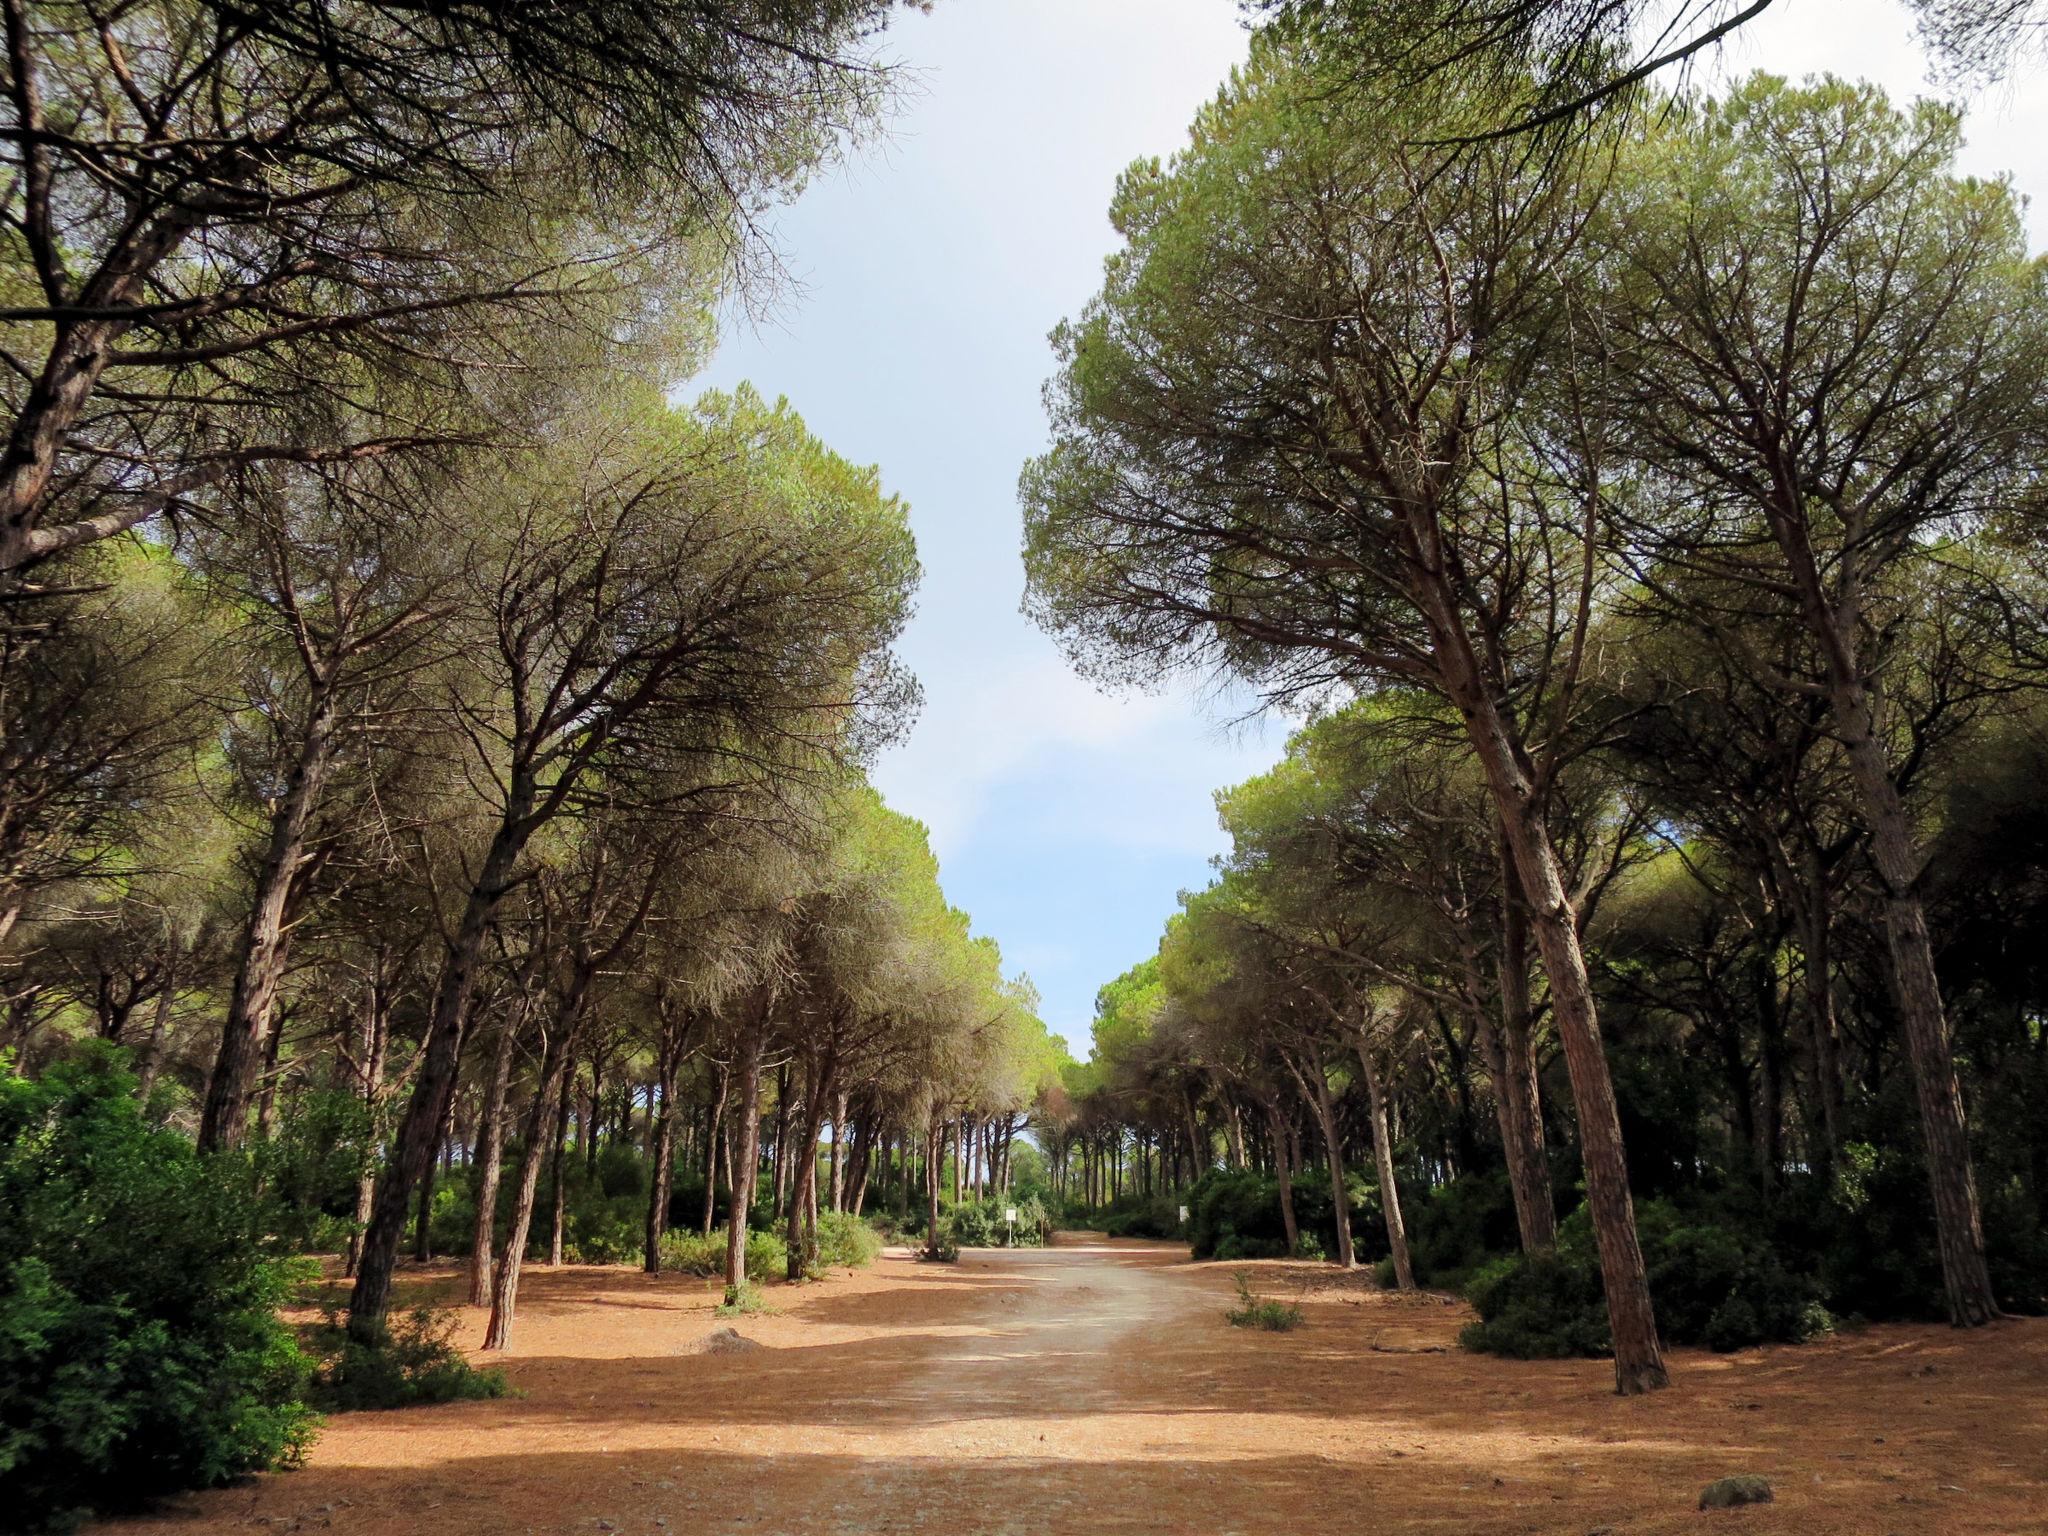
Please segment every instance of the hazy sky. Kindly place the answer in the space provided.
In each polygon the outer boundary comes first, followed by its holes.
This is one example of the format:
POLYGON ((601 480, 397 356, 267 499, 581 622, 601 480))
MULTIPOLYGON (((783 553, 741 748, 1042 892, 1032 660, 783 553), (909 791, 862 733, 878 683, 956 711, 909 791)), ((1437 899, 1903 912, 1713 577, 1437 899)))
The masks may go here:
MULTIPOLYGON (((1046 333, 1090 297, 1115 238, 1104 217, 1117 173, 1136 157, 1168 155, 1247 46, 1234 0, 940 0, 929 15, 904 14, 885 47, 917 80, 886 141, 812 186, 773 225, 794 287, 760 326, 735 320, 702 385, 750 380, 767 395, 786 394, 817 434, 846 457, 880 465, 886 486, 909 500, 926 578, 902 651, 925 685, 926 707, 912 736, 883 759, 874 778, 892 805, 928 824, 948 894, 1043 991, 1047 1023, 1085 1057, 1095 989, 1152 950, 1179 889, 1201 885, 1221 844, 1210 793, 1266 767, 1284 742, 1285 720, 1233 724, 1242 702, 1186 695, 1105 697, 1069 673, 1053 645, 1021 617, 1017 471, 1045 442, 1039 390, 1051 364, 1046 333)), ((1895 0, 1780 0, 1712 65, 1712 73, 1831 71, 1878 80, 1899 97, 1927 90, 1906 10, 1895 0)), ((1986 175, 2009 171, 2038 204, 2048 188, 2048 108, 2038 75, 1973 102, 1967 168, 1986 175)), ((2039 205, 2029 220, 2038 247, 2045 227, 2039 205)))

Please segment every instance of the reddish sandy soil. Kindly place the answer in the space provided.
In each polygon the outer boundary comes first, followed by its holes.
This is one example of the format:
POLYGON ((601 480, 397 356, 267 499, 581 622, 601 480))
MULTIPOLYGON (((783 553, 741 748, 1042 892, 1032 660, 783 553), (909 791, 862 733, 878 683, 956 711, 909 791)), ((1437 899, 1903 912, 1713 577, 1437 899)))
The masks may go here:
MULTIPOLYGON (((708 1284, 614 1269, 529 1270, 511 1371, 518 1399, 333 1419, 303 1468, 97 1528, 106 1536, 185 1536, 247 1530, 514 1536, 527 1532, 942 1533, 1525 1533, 1795 1533, 1799 1536, 2048 1532, 2048 1321, 2011 1322, 1972 1334, 1892 1326, 1809 1346, 1723 1356, 1677 1351, 1674 1388, 1646 1399, 1616 1399, 1604 1362, 1514 1363, 1461 1354, 1453 1343, 1463 1304, 1376 1292, 1361 1278, 1283 1264, 1246 1265, 1265 1294, 1305 1297, 1306 1324, 1290 1334, 1248 1333, 1224 1324, 1233 1267, 1188 1265, 1182 1248, 1070 1236, 1052 1251, 970 1253, 953 1269, 888 1256, 870 1271, 769 1293, 780 1313, 740 1320, 756 1351, 701 1354, 715 1298, 708 1284), (1733 1472, 1771 1478, 1777 1502, 1736 1511, 1696 1512, 1700 1487, 1733 1472)), ((421 1273, 452 1292, 452 1270, 421 1273)))

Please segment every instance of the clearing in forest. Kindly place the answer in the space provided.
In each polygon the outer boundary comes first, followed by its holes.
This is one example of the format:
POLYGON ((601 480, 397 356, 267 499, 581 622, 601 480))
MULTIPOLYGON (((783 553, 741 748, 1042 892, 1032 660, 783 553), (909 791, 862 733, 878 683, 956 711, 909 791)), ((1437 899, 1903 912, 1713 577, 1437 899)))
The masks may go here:
POLYGON ((111 1536, 186 1536, 263 1528, 373 1536, 497 1536, 578 1531, 807 1533, 1282 1532, 1574 1533, 1777 1532, 1813 1536, 2048 1532, 2048 1321, 2018 1321, 1976 1331, 1890 1325, 1801 1347, 1718 1355, 1676 1350, 1673 1390, 1623 1400, 1604 1361, 1521 1363, 1459 1353, 1462 1302, 1387 1292, 1312 1264, 1191 1265, 1180 1246, 1067 1236, 1049 1250, 969 1252, 952 1268, 892 1253, 871 1270, 770 1294, 779 1312, 737 1319, 736 1332, 761 1347, 706 1351, 716 1297, 702 1282, 608 1267, 533 1272, 511 1373, 520 1398, 335 1418, 301 1470, 173 1502, 154 1516, 96 1527, 111 1536), (1303 1300, 1304 1326, 1287 1334, 1235 1330, 1222 1321, 1240 1269, 1263 1294, 1303 1300), (1731 1512, 1697 1512, 1699 1489, 1729 1473, 1769 1477, 1776 1502, 1731 1512))

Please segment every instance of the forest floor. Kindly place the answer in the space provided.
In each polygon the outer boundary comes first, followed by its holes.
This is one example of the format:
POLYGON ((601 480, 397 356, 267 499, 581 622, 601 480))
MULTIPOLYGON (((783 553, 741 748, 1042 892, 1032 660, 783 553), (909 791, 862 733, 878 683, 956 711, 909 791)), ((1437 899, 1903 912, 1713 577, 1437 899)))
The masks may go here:
MULTIPOLYGON (((1795 1533, 1799 1536, 2048 1532, 2048 1321, 2011 1322, 1973 1333, 1891 1325, 1795 1348, 1673 1355, 1674 1387, 1644 1399, 1615 1398, 1606 1362, 1513 1363, 1458 1352, 1463 1303, 1373 1290, 1369 1279, 1302 1264, 1190 1265, 1182 1247, 1067 1235, 1050 1251, 967 1252, 957 1267, 928 1266, 895 1252, 870 1269, 768 1294, 777 1311, 736 1320, 753 1349, 707 1354, 715 1287, 621 1268, 528 1269, 509 1372, 518 1398, 333 1418, 302 1469, 175 1501, 151 1516, 99 1526, 105 1536, 179 1536, 246 1531, 518 1536, 522 1533, 949 1533, 1458 1533, 1795 1533), (1291 1333, 1233 1330, 1222 1317, 1240 1268, 1262 1294, 1303 1299, 1306 1323, 1291 1333), (1769 1477, 1777 1501, 1730 1512, 1696 1512, 1702 1485, 1734 1473, 1769 1477)), ((456 1294, 455 1270, 411 1270, 413 1293, 456 1294)), ((481 1338, 481 1318, 463 1311, 463 1341, 481 1338)))

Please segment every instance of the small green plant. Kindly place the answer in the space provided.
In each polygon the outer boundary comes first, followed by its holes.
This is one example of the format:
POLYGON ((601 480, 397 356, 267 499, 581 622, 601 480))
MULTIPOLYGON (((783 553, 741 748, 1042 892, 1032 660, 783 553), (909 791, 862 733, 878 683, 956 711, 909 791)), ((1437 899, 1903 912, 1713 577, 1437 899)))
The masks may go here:
POLYGON ((398 1408, 467 1400, 492 1399, 507 1396, 511 1389, 502 1370, 474 1368, 451 1340, 456 1321, 450 1313, 422 1305, 397 1320, 381 1345, 366 1346, 349 1339, 332 1317, 318 1345, 328 1360, 314 1378, 312 1395, 320 1407, 335 1411, 398 1408))
MULTIPOLYGON (((721 1228, 708 1236, 673 1230, 666 1232, 660 1242, 663 1271, 716 1278, 724 1273, 728 1235, 721 1228)), ((781 1274, 787 1267, 786 1249, 781 1238, 774 1233, 750 1231, 746 1243, 746 1268, 749 1274, 781 1274)))
POLYGON ((1260 1297, 1252 1291, 1248 1274, 1239 1270, 1234 1277, 1240 1305, 1226 1312, 1226 1318, 1232 1326, 1279 1332, 1292 1331, 1303 1323, 1303 1314, 1299 1302, 1284 1303, 1274 1299, 1260 1297))
POLYGON ((767 1303, 764 1290, 757 1282, 747 1279, 726 1288, 723 1300, 715 1310, 716 1316, 727 1317, 775 1311, 767 1303))

